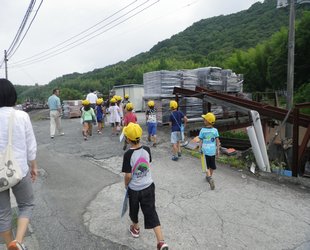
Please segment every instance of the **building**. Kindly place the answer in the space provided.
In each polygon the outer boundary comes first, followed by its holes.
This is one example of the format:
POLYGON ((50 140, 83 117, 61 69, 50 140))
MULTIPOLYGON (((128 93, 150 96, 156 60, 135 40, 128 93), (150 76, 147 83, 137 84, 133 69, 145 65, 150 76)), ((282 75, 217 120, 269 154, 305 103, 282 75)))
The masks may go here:
POLYGON ((129 99, 131 103, 133 103, 135 112, 136 111, 144 111, 144 103, 143 99, 144 93, 144 88, 143 84, 127 84, 129 85, 124 85, 114 86, 112 90, 111 91, 111 96, 116 95, 118 95, 122 97, 123 99, 126 94, 130 95, 129 96, 129 99))

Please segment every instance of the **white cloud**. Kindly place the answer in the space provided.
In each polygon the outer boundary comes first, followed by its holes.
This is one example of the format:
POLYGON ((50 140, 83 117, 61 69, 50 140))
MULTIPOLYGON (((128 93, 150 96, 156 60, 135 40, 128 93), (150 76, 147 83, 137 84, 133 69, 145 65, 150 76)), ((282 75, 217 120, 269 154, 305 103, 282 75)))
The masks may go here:
MULTIPOLYGON (((116 63, 122 60, 124 61, 139 53, 147 51, 160 41, 169 38, 173 35, 179 33, 199 20, 223 14, 231 14, 248 8, 257 1, 251 0, 159 0, 116 0, 110 1, 94 0, 82 1, 68 0, 64 1, 60 0, 44 0, 36 18, 26 37, 18 50, 9 62, 9 79, 15 84, 45 84, 57 77, 74 72, 82 73, 116 63), (154 5, 146 10, 89 41, 57 56, 22 68, 13 68, 14 63, 48 49, 74 36, 118 11, 123 7, 132 3, 131 7, 145 3, 144 7, 154 3, 154 5)), ((0 33, 6 36, 0 36, 0 53, 8 48, 14 37, 30 2, 15 0, 1 0, 0 19, 0 33)), ((118 22, 112 22, 115 18, 119 17, 120 13, 102 22, 101 26, 111 21, 114 25, 118 22)), ((0 77, 4 77, 4 71, 3 66, 0 70, 0 77)), ((41 0, 37 0, 37 7, 41 0)), ((123 13, 131 9, 127 8, 123 13)))

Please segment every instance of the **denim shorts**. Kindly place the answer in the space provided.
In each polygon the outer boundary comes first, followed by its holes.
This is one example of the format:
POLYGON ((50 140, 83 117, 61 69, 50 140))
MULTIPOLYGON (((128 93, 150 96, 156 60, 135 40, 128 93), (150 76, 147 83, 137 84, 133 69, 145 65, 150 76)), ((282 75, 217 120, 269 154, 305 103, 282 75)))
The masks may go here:
POLYGON ((179 131, 173 131, 175 132, 171 132, 171 143, 174 144, 175 144, 181 141, 182 140, 181 137, 181 132, 179 131))
POLYGON ((151 122, 147 123, 148 127, 148 134, 152 136, 156 135, 157 131, 157 123, 149 123, 151 122))

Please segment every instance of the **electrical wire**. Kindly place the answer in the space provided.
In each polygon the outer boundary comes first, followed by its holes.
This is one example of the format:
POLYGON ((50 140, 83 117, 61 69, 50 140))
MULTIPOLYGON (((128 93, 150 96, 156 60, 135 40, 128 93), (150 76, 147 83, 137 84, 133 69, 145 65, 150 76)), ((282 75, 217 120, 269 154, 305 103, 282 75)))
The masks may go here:
POLYGON ((21 40, 13 52, 9 55, 8 59, 12 58, 12 57, 16 52, 17 50, 20 46, 28 32, 33 22, 36 17, 41 6, 43 2, 43 0, 41 0, 41 1, 35 13, 35 14, 32 19, 28 27, 21 40))
MULTIPOLYGON (((106 29, 105 31, 91 37, 91 38, 81 42, 80 41, 86 38, 111 24, 115 22, 142 6, 151 0, 148 0, 129 11, 105 25, 86 35, 79 39, 53 51, 42 56, 34 59, 30 61, 27 61, 21 64, 18 64, 17 66, 28 64, 33 64, 33 63, 42 61, 50 58, 65 52, 82 44, 103 33, 111 29, 111 28, 106 29), (79 44, 75 45, 73 45, 77 43, 79 44), (70 47, 67 49, 65 48, 70 47)), ((116 25, 112 26, 112 28, 115 27, 124 22, 124 20, 116 25)), ((12 64, 12 66, 16 66, 17 62, 16 64, 12 64)), ((125 20, 125 21, 129 19, 130 18, 126 19, 125 20)))
POLYGON ((122 11, 129 7, 137 1, 138 0, 134 0, 134 1, 117 11, 111 15, 100 21, 94 25, 75 35, 69 38, 64 41, 57 44, 52 47, 47 49, 32 56, 21 60, 14 63, 15 64, 19 64, 25 61, 27 61, 33 58, 50 51, 62 45, 87 32, 105 21, 111 18, 122 11))
POLYGON ((119 20, 121 18, 127 15, 138 8, 150 1, 148 0, 131 10, 122 15, 122 16, 115 19, 109 23, 85 36, 76 41, 75 41, 56 50, 38 58, 19 64, 15 64, 10 67, 11 68, 19 67, 21 66, 25 66, 42 61, 46 60, 53 57, 63 53, 85 43, 90 40, 112 29, 130 19, 151 7, 152 6, 160 1, 161 0, 158 0, 155 2, 147 6, 141 10, 137 12, 108 28, 97 34, 92 36, 89 38, 88 37, 93 34, 97 32, 108 25, 119 20), (87 38, 89 39, 87 39, 81 42, 81 40, 87 38), (55 52, 60 51, 57 53, 55 52))
MULTIPOLYGON (((113 14, 92 26, 76 35, 50 48, 34 55, 30 57, 11 64, 10 68, 14 68, 26 66, 32 64, 49 59, 50 58, 56 56, 74 48, 108 31, 117 26, 130 19, 149 8, 153 5, 159 2, 161 0, 158 0, 145 8, 139 11, 125 19, 121 21, 107 29, 87 39, 83 41, 80 40, 85 39, 89 36, 95 33, 123 17, 127 15, 134 10, 150 1, 148 0, 140 5, 124 14, 120 17, 115 19, 107 24, 99 28, 85 36, 71 43, 66 45, 40 57, 36 58, 39 55, 43 54, 60 46, 87 32, 100 24, 116 15, 136 2, 137 0, 134 1, 113 14), (31 60, 31 58, 35 58, 31 60)), ((182 8, 187 7, 194 3, 199 2, 199 0, 190 3, 182 8)), ((1 64, 0 67, 1 69, 1 64)))
POLYGON ((14 48, 18 41, 24 29, 31 12, 35 4, 36 0, 31 0, 30 5, 29 5, 25 15, 19 28, 11 44, 7 50, 7 55, 9 56, 11 52, 14 48))
MULTIPOLYGON (((7 50, 6 51, 6 58, 3 58, 0 64, 0 68, 1 68, 3 64, 11 54, 14 49, 14 53, 16 52, 17 48, 15 49, 16 46, 19 41, 27 22, 30 15, 35 5, 36 1, 37 0, 31 0, 31 1, 28 7, 21 24, 11 44, 7 50)), ((29 28, 29 26, 27 30, 26 34, 28 32, 29 28)), ((18 46, 19 47, 22 41, 21 41, 18 46)), ((22 40, 23 40, 25 36, 24 36, 22 40)))

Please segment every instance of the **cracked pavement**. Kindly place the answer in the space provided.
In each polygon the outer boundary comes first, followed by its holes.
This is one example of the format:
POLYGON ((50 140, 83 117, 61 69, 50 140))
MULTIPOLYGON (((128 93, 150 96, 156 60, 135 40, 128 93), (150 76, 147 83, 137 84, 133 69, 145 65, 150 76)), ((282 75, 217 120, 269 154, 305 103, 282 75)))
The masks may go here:
MULTIPOLYGON (((200 160, 184 153, 178 163, 170 160, 169 128, 161 126, 158 130, 158 146, 152 149, 152 174, 156 188, 156 204, 165 239, 171 249, 179 250, 192 249, 198 250, 237 249, 290 249, 303 250, 310 249, 310 195, 309 190, 283 182, 279 183, 265 179, 260 179, 247 173, 219 164, 214 176, 216 188, 212 192, 201 171, 200 160)), ((121 219, 120 215, 124 192, 124 187, 121 170, 123 151, 117 137, 110 137, 111 128, 106 126, 102 136, 94 134, 86 143, 82 139, 79 119, 71 119, 63 121, 66 136, 55 138, 52 143, 47 135, 49 121, 45 120, 33 122, 39 145, 41 174, 39 183, 35 184, 37 190, 46 186, 55 190, 62 180, 50 182, 55 170, 51 168, 46 171, 44 161, 54 161, 54 165, 64 169, 70 165, 76 168, 77 180, 82 187, 75 187, 73 182, 62 192, 58 191, 57 196, 52 196, 52 190, 45 191, 48 196, 39 196, 39 212, 34 215, 34 231, 25 239, 29 249, 131 249, 142 250, 156 248, 154 231, 144 229, 142 215, 140 214, 141 233, 138 239, 132 238, 128 230, 130 223, 128 213, 121 219), (44 218, 49 224, 45 226, 56 230, 48 243, 41 243, 45 227, 39 222, 44 218), (63 248, 55 238, 62 240, 71 239, 63 248), (72 202, 68 204, 59 204, 51 207, 51 202, 64 202, 72 202), (76 206, 70 215, 65 213, 76 206), (88 188, 88 182, 90 186, 98 184, 96 188, 88 188), (98 242, 91 245, 85 243, 98 242), (79 192, 75 195, 74 188, 79 192), (81 176, 85 172, 87 177, 81 176), (53 157, 47 153, 52 152, 53 157), (78 196, 82 199, 77 201, 78 196)), ((143 142, 147 141, 144 127, 143 142)), ((143 114, 138 114, 142 125, 143 114)))
MULTIPOLYGON (((231 168, 219 165, 214 176, 216 189, 212 192, 202 173, 199 160, 185 155, 177 162, 171 161, 166 149, 160 148, 153 150, 153 177, 156 187, 156 205, 161 222, 165 239, 172 249, 306 249, 310 249, 310 195, 308 191, 294 189, 284 184, 280 185, 255 179, 231 168)), ((114 241, 127 245, 134 249, 151 249, 154 245, 154 236, 152 231, 142 229, 140 239, 133 239, 129 237, 128 228, 130 221, 127 217, 121 221, 120 216, 120 207, 123 197, 123 183, 120 182, 102 190, 88 207, 88 212, 84 215, 88 218, 87 225, 91 232, 99 236, 107 237, 114 241), (103 205, 102 200, 108 201, 109 206, 103 205)), ((113 169, 114 162, 121 162, 121 158, 117 156, 114 160, 102 161, 102 168, 113 169)))

